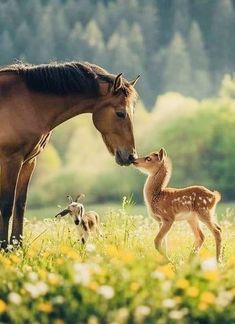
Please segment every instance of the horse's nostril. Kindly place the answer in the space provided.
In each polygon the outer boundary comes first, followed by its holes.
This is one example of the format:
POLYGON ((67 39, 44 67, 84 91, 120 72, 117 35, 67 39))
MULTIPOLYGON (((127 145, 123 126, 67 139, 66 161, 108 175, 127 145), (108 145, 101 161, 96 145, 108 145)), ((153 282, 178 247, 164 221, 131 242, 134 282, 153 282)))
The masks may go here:
POLYGON ((135 158, 133 154, 130 154, 128 159, 130 163, 131 162, 134 162, 135 158))

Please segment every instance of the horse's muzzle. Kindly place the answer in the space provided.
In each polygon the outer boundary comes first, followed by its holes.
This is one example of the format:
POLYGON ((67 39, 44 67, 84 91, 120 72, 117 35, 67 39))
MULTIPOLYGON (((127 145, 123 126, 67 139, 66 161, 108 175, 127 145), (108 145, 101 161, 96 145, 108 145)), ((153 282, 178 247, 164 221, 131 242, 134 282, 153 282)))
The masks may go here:
POLYGON ((136 153, 124 150, 117 150, 115 154, 115 159, 116 163, 122 166, 127 166, 131 164, 137 157, 136 153))

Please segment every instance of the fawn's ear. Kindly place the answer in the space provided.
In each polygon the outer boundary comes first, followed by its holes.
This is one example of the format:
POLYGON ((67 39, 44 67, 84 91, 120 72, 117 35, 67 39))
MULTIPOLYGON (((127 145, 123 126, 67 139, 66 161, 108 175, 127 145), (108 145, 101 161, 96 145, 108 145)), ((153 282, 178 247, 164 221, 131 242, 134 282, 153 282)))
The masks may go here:
POLYGON ((62 217, 66 215, 70 212, 70 210, 66 208, 67 209, 65 209, 54 216, 56 217, 61 216, 62 217))
POLYGON ((70 203, 74 202, 73 201, 73 199, 71 195, 67 195, 67 197, 70 203))
POLYGON ((121 73, 117 75, 115 79, 114 84, 112 88, 112 93, 117 94, 120 89, 122 88, 123 84, 122 73, 121 73))
POLYGON ((162 161, 164 157, 168 156, 167 155, 166 150, 163 148, 161 148, 159 152, 160 161, 162 161))
POLYGON ((82 198, 86 197, 85 196, 84 194, 78 194, 75 200, 77 202, 82 198))

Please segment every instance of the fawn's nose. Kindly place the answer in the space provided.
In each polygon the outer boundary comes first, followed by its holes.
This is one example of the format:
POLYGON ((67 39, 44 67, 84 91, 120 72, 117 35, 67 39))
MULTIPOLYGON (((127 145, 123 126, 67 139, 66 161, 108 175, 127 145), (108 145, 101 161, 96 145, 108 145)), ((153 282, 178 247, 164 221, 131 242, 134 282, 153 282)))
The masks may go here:
POLYGON ((80 223, 81 222, 77 219, 74 221, 75 225, 79 225, 80 223))

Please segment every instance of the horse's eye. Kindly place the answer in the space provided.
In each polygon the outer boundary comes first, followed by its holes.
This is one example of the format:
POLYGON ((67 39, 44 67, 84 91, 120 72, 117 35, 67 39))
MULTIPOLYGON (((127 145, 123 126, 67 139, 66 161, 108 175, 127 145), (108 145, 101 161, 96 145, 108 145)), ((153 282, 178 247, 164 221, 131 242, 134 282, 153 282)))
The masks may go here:
POLYGON ((125 119, 127 114, 124 112, 116 112, 116 115, 120 118, 125 119))

